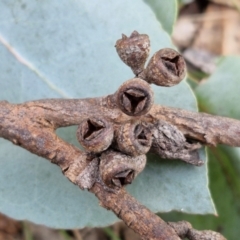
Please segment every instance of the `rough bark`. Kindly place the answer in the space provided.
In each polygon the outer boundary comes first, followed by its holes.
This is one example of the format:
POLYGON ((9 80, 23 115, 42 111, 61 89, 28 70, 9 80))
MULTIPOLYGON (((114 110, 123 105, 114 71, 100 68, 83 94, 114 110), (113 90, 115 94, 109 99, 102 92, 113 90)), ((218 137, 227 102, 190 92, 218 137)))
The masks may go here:
POLYGON ((232 146, 239 147, 240 145, 240 121, 224 117, 216 116, 204 113, 193 112, 181 109, 175 108, 164 107, 159 105, 155 105, 149 113, 150 117, 154 119, 158 119, 163 120, 177 127, 181 130, 185 137, 190 139, 194 139, 204 144, 212 146, 216 146, 218 144, 224 144, 232 146))
POLYGON ((149 240, 180 240, 180 239, 172 227, 171 227, 159 217, 153 213, 148 209, 139 203, 123 189, 121 189, 115 193, 109 192, 104 191, 102 185, 97 183, 91 188, 91 192, 92 192, 97 196, 100 201, 100 205, 105 208, 111 210, 121 219, 125 222, 127 226, 133 229, 133 230, 141 235, 142 239, 149 240))
MULTIPOLYGON (((28 150, 33 153, 43 157, 60 166, 64 175, 81 188, 87 188, 98 197, 102 206, 112 211, 144 239, 180 239, 177 233, 172 226, 166 223, 139 203, 132 197, 121 187, 112 191, 107 187, 104 184, 96 169, 99 163, 99 159, 94 154, 83 152, 74 146, 62 140, 55 134, 55 130, 59 127, 63 127, 73 125, 77 125, 94 113, 94 117, 103 117, 111 122, 114 129, 118 129, 120 125, 128 123, 134 120, 144 122, 151 126, 160 121, 165 121, 175 126, 182 131, 186 138, 197 140, 202 143, 212 145, 219 143, 223 143, 235 146, 240 146, 240 122, 236 120, 178 109, 154 105, 148 113, 143 116, 134 117, 124 114, 113 100, 115 98, 113 94, 106 97, 92 99, 72 100, 54 99, 34 101, 21 104, 11 104, 5 101, 0 102, 0 136, 28 150)), ((208 236, 215 236, 208 239, 225 239, 209 232, 201 233, 191 230, 189 233, 190 239, 200 239, 204 234, 208 236)), ((119 179, 122 177, 132 181, 132 172, 125 169, 115 174, 119 179)), ((114 183, 121 183, 121 180, 114 183)))

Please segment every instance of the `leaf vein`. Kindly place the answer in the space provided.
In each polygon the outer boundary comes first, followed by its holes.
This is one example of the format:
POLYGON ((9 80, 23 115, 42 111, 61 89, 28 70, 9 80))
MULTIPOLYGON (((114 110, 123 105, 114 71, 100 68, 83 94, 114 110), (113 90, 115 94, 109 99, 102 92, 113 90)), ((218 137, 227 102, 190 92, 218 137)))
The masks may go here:
POLYGON ((39 78, 41 80, 51 89, 58 93, 61 96, 65 98, 70 98, 69 96, 56 86, 39 71, 35 66, 21 55, 14 47, 10 45, 4 37, 0 34, 0 42, 9 52, 9 53, 13 55, 15 59, 21 63, 23 65, 36 74, 39 78))

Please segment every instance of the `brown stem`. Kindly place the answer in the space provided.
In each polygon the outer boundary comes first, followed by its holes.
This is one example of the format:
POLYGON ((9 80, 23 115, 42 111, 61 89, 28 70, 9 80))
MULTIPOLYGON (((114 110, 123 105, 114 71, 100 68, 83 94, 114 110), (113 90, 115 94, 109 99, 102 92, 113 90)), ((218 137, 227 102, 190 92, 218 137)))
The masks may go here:
POLYGON ((32 111, 32 108, 29 109, 25 104, 21 105, 15 105, 4 102, 0 102, 0 136, 19 146, 24 148, 33 153, 49 160, 60 167, 65 175, 67 177, 75 184, 77 180, 76 177, 86 168, 93 157, 81 151, 76 147, 64 141, 55 134, 54 129, 54 123, 44 119, 44 110, 38 107, 36 111, 32 111))
POLYGON ((181 221, 179 222, 168 222, 169 225, 174 229, 178 236, 182 238, 182 239, 187 238, 190 240, 225 240, 227 239, 220 234, 210 230, 207 230, 199 231, 192 228, 191 224, 185 221, 181 221))
MULTIPOLYGON (((26 117, 22 116, 17 117, 18 121, 26 119, 39 120, 42 125, 46 124, 54 128, 63 127, 74 125, 78 125, 83 120, 90 116, 99 116, 110 120, 114 124, 120 124, 131 120, 134 118, 125 114, 112 102, 113 95, 105 97, 89 99, 53 99, 34 101, 21 104, 11 104, 5 101, 0 101, 0 132, 2 127, 6 128, 9 123, 7 116, 13 115, 18 111, 24 113, 26 117), (13 108, 16 109, 12 112, 11 112, 13 108)), ((208 114, 188 111, 176 108, 166 107, 158 105, 153 105, 150 111, 144 116, 140 117, 142 121, 154 123, 158 120, 163 120, 175 126, 184 133, 185 137, 195 139, 201 142, 201 143, 215 146, 217 144, 226 144, 232 146, 240 146, 240 121, 224 117, 215 116, 208 114)))
POLYGON ((154 105, 148 115, 151 119, 155 119, 163 120, 176 126, 184 134, 186 138, 194 139, 204 144, 215 146, 218 144, 224 144, 232 146, 239 147, 240 145, 240 121, 224 117, 210 115, 210 114, 194 112, 176 108, 165 107, 158 105, 154 105))
POLYGON ((148 209, 139 203, 122 188, 119 191, 113 192, 106 191, 101 184, 97 183, 89 190, 97 196, 100 201, 100 205, 105 208, 112 211, 121 219, 125 222, 127 226, 134 230, 135 232, 139 233, 143 240, 180 240, 175 231, 165 222, 159 217, 153 213, 148 209))
MULTIPOLYGON (((38 155, 45 157, 58 165, 63 169, 63 173, 74 183, 83 188, 89 188, 99 199, 103 207, 111 210, 127 223, 126 224, 146 239, 179 240, 174 231, 166 223, 140 204, 122 189, 118 191, 111 192, 102 185, 98 183, 89 182, 86 178, 90 175, 96 174, 92 170, 91 164, 95 164, 99 161, 95 159, 88 161, 88 156, 75 147, 58 138, 53 131, 55 127, 54 122, 50 122, 44 119, 43 116, 49 117, 49 111, 54 112, 54 107, 49 104, 48 109, 44 103, 45 107, 41 108, 39 102, 37 107, 35 106, 36 102, 19 105, 15 105, 4 102, 0 102, 0 136, 5 138, 22 147, 38 155), (32 111, 33 108, 37 108, 39 111, 32 111), (84 171, 89 168, 91 171, 84 171), (29 105, 33 107, 28 108, 29 105), (141 216, 141 222, 139 219, 141 216)), ((49 103, 58 101, 56 100, 50 100, 49 103)))
MULTIPOLYGON (((126 222, 128 226, 141 235, 145 239, 179 240, 179 238, 173 229, 153 213, 139 203, 121 188, 116 191, 110 191, 99 182, 95 181, 97 174, 96 168, 99 166, 99 160, 96 156, 82 152, 77 148, 59 138, 55 133, 56 128, 66 126, 77 125, 85 119, 94 115, 107 119, 114 125, 114 129, 122 124, 133 121, 140 121, 153 124, 161 120, 165 121, 178 127, 184 134, 186 138, 195 139, 205 144, 214 145, 218 143, 223 143, 235 146, 240 146, 240 122, 236 120, 204 114, 197 113, 184 110, 153 105, 151 109, 145 116, 133 117, 127 115, 117 108, 114 94, 104 98, 100 98, 77 100, 68 100, 56 99, 35 101, 22 104, 11 104, 5 101, 0 102, 0 136, 28 150, 33 153, 46 158, 52 162, 60 166, 63 172, 70 180, 81 188, 87 188, 98 197, 102 206, 113 211, 118 216, 126 222)), ((192 230, 189 233, 189 239, 198 239, 199 232, 192 230)), ((205 232, 207 237, 210 236, 213 240, 215 235, 209 232, 205 232)), ((124 177, 128 178, 132 174, 126 171, 124 177)))

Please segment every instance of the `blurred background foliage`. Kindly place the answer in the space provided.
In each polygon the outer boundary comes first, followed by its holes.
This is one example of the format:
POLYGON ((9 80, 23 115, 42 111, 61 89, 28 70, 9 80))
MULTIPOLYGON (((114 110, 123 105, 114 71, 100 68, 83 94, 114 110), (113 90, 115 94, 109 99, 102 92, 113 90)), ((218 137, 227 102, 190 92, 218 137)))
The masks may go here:
MULTIPOLYGON (((185 57, 188 64, 188 82, 196 94, 200 111, 218 115, 238 119, 240 120, 240 110, 239 106, 240 98, 240 30, 240 13, 239 11, 240 1, 234 1, 214 0, 212 1, 181 1, 178 18, 172 37, 175 44, 185 57)), ((207 149, 209 159, 208 163, 209 175, 209 187, 219 216, 205 215, 191 215, 175 212, 164 214, 159 214, 166 220, 171 221, 188 220, 196 229, 211 229, 220 232, 229 240, 234 240, 239 239, 240 233, 240 149, 231 147, 221 146, 207 149)))
MULTIPOLYGON (((210 1, 204 0, 179 0, 179 11, 172 37, 174 43, 182 53, 185 58, 188 65, 188 81, 193 90, 196 94, 200 111, 227 117, 240 119, 240 112, 239 108, 240 96, 240 14, 240 0, 227 1, 223 0, 214 0, 210 1)), ((212 196, 218 212, 218 216, 208 215, 193 215, 176 212, 159 214, 165 221, 174 221, 187 220, 197 229, 210 229, 220 232, 229 240, 239 240, 240 231, 240 149, 223 146, 219 146, 215 148, 208 148, 209 185, 212 196)), ((101 229, 97 228, 92 229, 87 228, 80 230, 63 231, 54 230, 39 226, 26 222, 16 222, 1 215, 0 222, 0 239, 24 239, 28 240, 35 239, 75 239, 79 240, 110 239, 116 240, 125 239, 130 239, 135 240, 140 239, 132 231, 125 227, 123 223, 118 223, 113 226, 101 229)), ((170 32, 172 28, 165 26, 170 32)))

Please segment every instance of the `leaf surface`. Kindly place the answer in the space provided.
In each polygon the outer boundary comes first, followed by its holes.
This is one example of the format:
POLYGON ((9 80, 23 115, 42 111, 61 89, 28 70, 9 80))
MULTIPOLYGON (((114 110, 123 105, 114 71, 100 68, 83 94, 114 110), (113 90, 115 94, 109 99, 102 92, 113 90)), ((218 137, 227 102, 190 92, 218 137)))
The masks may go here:
MULTIPOLYGON (((232 240, 237 239, 239 235, 240 207, 239 199, 240 197, 240 148, 237 148, 225 146, 220 146, 209 150, 210 164, 209 163, 210 181, 210 187, 214 201, 219 214, 219 218, 209 217, 200 217, 197 219, 190 218, 191 222, 198 228, 204 229, 209 228, 216 231, 221 231, 227 239, 232 240)), ((240 120, 240 112, 239 108, 240 96, 239 92, 240 78, 240 56, 229 56, 227 57, 222 57, 215 72, 206 80, 198 85, 195 89, 199 104, 201 110, 213 114, 234 118, 240 120)))
POLYGON ((176 20, 177 14, 177 10, 178 10, 176 6, 177 4, 177 0, 171 0, 165 1, 164 5, 161 1, 155 0, 144 0, 151 8, 155 14, 157 19, 158 19, 162 26, 164 30, 168 32, 170 34, 172 33, 174 24, 176 20))
POLYGON ((205 81, 198 86, 195 90, 197 96, 199 101, 200 107, 203 110, 211 113, 223 116, 227 116, 233 118, 240 119, 240 112, 239 108, 240 96, 240 68, 239 70, 240 62, 240 56, 230 56, 228 57, 222 57, 215 72, 205 81))

